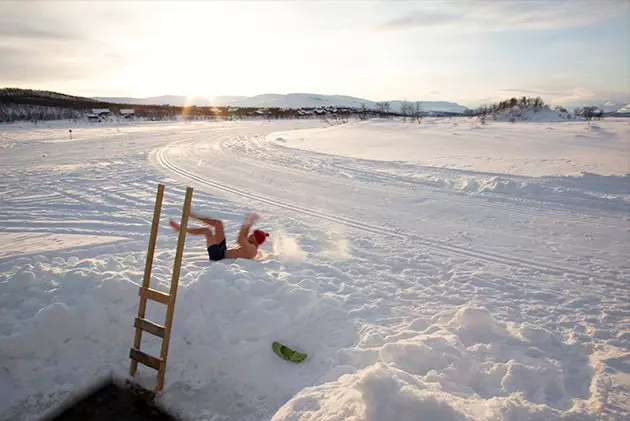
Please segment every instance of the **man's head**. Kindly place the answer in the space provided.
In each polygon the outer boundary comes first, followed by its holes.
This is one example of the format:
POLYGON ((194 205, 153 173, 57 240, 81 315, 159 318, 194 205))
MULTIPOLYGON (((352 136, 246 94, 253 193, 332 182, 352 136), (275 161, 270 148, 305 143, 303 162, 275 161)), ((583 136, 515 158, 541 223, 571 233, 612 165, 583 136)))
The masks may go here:
POLYGON ((248 239, 250 243, 255 245, 258 246, 262 245, 265 241, 269 234, 261 230, 257 229, 251 234, 250 233, 249 239, 248 239))

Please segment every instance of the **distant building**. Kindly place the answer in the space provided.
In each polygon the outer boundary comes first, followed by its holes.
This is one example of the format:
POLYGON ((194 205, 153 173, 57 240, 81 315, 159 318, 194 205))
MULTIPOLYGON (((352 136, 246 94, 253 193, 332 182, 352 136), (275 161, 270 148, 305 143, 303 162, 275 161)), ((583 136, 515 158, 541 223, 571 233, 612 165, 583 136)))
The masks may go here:
POLYGON ((87 113, 86 116, 89 122, 99 122, 100 120, 98 115, 93 113, 87 113))
POLYGON ((119 112, 121 116, 125 119, 133 119, 135 116, 135 110, 133 109, 120 109, 119 112))
POLYGON ((98 116, 99 117, 106 117, 111 115, 111 113, 109 109, 107 108, 100 109, 96 108, 98 109, 92 109, 92 114, 94 114, 98 116))

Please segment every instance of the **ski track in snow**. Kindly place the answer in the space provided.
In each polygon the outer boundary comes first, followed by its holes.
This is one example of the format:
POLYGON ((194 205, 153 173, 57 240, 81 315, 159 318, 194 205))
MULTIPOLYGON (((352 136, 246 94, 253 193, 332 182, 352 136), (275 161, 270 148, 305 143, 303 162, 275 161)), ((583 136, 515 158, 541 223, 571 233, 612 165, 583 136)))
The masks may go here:
MULTIPOLYGON (((427 166, 412 162, 370 160, 297 149, 276 140, 286 131, 322 127, 319 121, 307 121, 146 124, 73 128, 74 140, 65 142, 64 126, 1 128, 0 237, 9 241, 0 248, 0 419, 37 419, 95 379, 110 372, 126 377, 138 301, 137 285, 141 282, 157 183, 167 184, 151 286, 167 291, 177 238, 166 224, 169 217, 179 218, 186 185, 194 186, 193 210, 224 219, 229 242, 234 240, 244 213, 256 208, 263 217, 260 225, 272 233, 259 261, 208 263, 202 239, 187 237, 164 395, 161 402, 190 419, 234 420, 361 419, 502 420, 541 419, 627 419, 630 349, 628 280, 628 192, 623 177, 590 175, 536 177, 427 166), (309 353, 309 360, 295 367, 277 358, 269 349, 274 339, 309 353)), ((146 333, 142 349, 158 356, 160 343, 146 333)), ((156 372, 140 367, 139 381, 152 388, 156 372)), ((147 317, 158 322, 164 317, 163 308, 150 302, 147 317)), ((624 123, 603 123, 613 133, 624 123)))

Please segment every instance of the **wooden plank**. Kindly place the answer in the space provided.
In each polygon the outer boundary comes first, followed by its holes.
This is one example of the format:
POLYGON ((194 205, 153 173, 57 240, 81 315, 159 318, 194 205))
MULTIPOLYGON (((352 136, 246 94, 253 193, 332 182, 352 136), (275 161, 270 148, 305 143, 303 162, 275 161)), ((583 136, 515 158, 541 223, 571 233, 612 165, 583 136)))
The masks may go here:
POLYGON ((163 338, 165 333, 165 327, 143 318, 136 317, 134 327, 141 329, 158 337, 163 338))
POLYGON ((145 271, 143 281, 143 288, 148 288, 150 284, 150 280, 152 269, 156 242, 160 219, 161 210, 165 186, 159 183, 156 199, 150 237, 148 250, 145 265, 145 271))
POLYGON ((154 369, 159 371, 162 366, 163 362, 161 359, 152 356, 145 353, 141 351, 136 348, 130 348, 130 353, 129 357, 134 361, 139 362, 146 366, 154 369))
MULTIPOLYGON (((149 289, 155 247, 159 224, 165 185, 160 183, 158 187, 155 205, 148 250, 146 259, 144 276, 142 285, 144 289, 149 289)), ((138 317, 143 318, 145 317, 147 302, 147 298, 141 296, 139 304, 138 317)), ((133 345, 134 348, 139 349, 142 338, 142 330, 136 328, 133 345)), ((135 376, 137 369, 137 361, 132 359, 130 366, 130 375, 135 376)))
POLYGON ((139 296, 167 305, 170 301, 170 296, 163 292, 154 289, 148 288, 139 288, 139 296))
POLYGON ((193 194, 193 187, 187 187, 181 222, 181 229, 179 234, 178 243, 175 259, 170 289, 171 302, 167 307, 165 322, 165 335, 162 343, 161 354, 160 358, 164 363, 163 369, 158 372, 157 390, 158 392, 162 390, 164 383, 169 344, 176 300, 178 285, 185 242, 187 226, 193 194))

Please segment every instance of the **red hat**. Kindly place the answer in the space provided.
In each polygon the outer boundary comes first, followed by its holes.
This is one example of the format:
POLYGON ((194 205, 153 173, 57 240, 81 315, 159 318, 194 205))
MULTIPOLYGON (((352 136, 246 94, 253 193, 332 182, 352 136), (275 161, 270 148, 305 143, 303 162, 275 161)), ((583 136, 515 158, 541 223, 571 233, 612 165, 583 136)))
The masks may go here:
POLYGON ((257 229, 253 232, 253 233, 256 240, 259 245, 262 245, 265 241, 269 234, 264 232, 264 231, 257 229))

